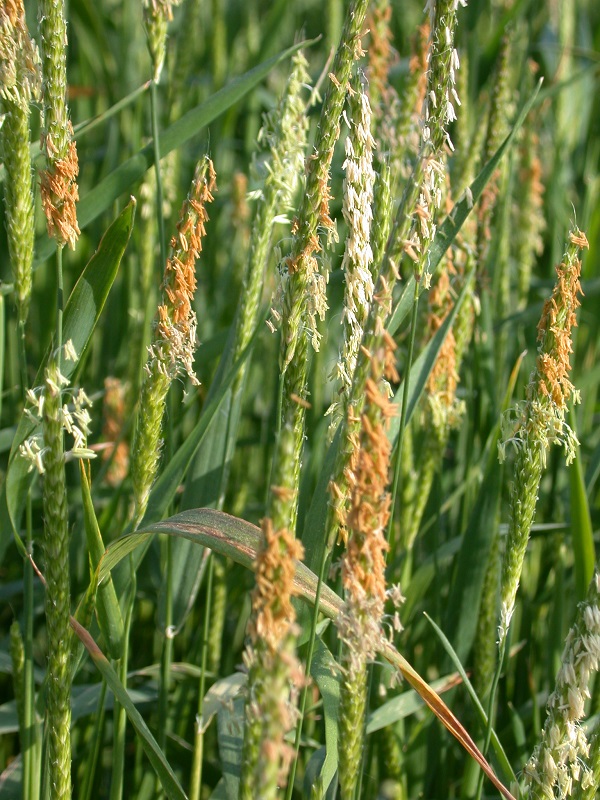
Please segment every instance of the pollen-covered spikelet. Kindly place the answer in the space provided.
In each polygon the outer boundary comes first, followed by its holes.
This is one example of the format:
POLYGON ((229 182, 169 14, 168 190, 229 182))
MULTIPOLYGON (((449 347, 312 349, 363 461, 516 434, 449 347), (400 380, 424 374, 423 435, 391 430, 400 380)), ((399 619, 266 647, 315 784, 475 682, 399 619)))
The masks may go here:
POLYGON ((16 293, 19 321, 24 324, 28 314, 32 282, 32 266, 34 246, 34 206, 30 149, 30 103, 39 98, 41 86, 40 59, 37 47, 29 35, 22 0, 7 0, 0 5, 0 109, 4 116, 0 132, 0 154, 6 169, 4 192, 8 248, 16 293))
POLYGON ((524 769, 526 783, 523 798, 541 800, 548 798, 571 796, 578 784, 583 793, 591 787, 593 798, 598 787, 593 764, 591 770, 585 761, 590 754, 590 745, 579 721, 585 716, 585 702, 590 696, 589 686, 591 677, 600 670, 600 573, 596 572, 591 582, 586 600, 579 604, 574 624, 568 633, 554 690, 547 701, 547 716, 540 741, 524 769))
POLYGON ((255 587, 252 596, 252 613, 248 630, 250 642, 245 654, 245 662, 249 670, 245 718, 245 725, 240 792, 240 800, 271 800, 277 796, 277 787, 285 781, 293 751, 283 739, 295 722, 294 696, 305 679, 295 653, 295 612, 291 600, 294 591, 293 582, 297 560, 303 557, 302 545, 287 529, 275 530, 269 518, 262 521, 263 543, 256 560, 255 587))
POLYGON ((368 3, 364 0, 353 0, 348 10, 340 44, 336 52, 323 102, 315 151, 308 159, 306 185, 300 212, 293 226, 294 239, 291 253, 283 262, 288 278, 283 305, 281 365, 285 370, 294 356, 297 345, 307 337, 302 328, 307 327, 313 349, 318 350, 321 337, 317 327, 317 318, 323 319, 327 306, 325 291, 326 276, 320 274, 316 254, 322 250, 318 234, 324 230, 329 237, 335 236, 335 225, 330 216, 329 202, 332 198, 329 187, 330 171, 334 148, 340 132, 340 121, 354 61, 364 54, 361 45, 362 29, 368 3))
MULTIPOLYGON (((353 90, 349 99, 350 116, 350 131, 346 140, 346 150, 343 213, 348 229, 342 266, 345 276, 344 304, 342 314, 343 342, 334 372, 340 383, 341 404, 333 404, 327 413, 333 413, 338 410, 342 415, 345 410, 344 398, 351 385, 357 356, 374 291, 373 254, 370 241, 373 216, 373 199, 375 176, 373 165, 373 151, 375 143, 371 134, 371 111, 368 97, 358 77, 353 83, 353 90)), ((334 416, 332 428, 337 426, 338 419, 334 416)))
POLYGON ((46 156, 46 169, 40 172, 42 206, 46 217, 48 234, 57 240, 59 246, 69 245, 73 249, 80 233, 77 221, 76 204, 79 198, 77 180, 79 170, 77 152, 67 106, 66 97, 67 90, 66 63, 67 26, 65 17, 64 0, 40 0, 40 29, 41 35, 43 119, 42 146, 46 156))
POLYGON ((202 239, 205 234, 205 223, 208 219, 206 204, 212 201, 216 183, 216 176, 212 162, 206 157, 198 165, 189 195, 183 205, 175 236, 171 240, 172 252, 165 269, 162 286, 162 299, 154 325, 153 340, 148 350, 149 358, 146 364, 131 455, 131 466, 135 505, 134 517, 136 525, 142 519, 157 470, 160 456, 162 419, 167 393, 173 379, 184 371, 195 385, 198 381, 193 370, 193 358, 197 343, 196 336, 197 322, 192 302, 196 287, 195 266, 202 249, 202 239))
POLYGON ((454 31, 456 23, 456 11, 459 4, 465 5, 465 0, 444 0, 437 3, 429 2, 426 7, 431 13, 433 25, 429 55, 428 88, 422 122, 422 139, 420 152, 411 177, 407 184, 394 221, 379 271, 374 297, 359 354, 352 386, 348 400, 349 412, 343 420, 341 435, 342 441, 333 470, 329 486, 332 497, 330 513, 328 519, 327 542, 331 545, 344 522, 343 510, 347 494, 346 468, 352 453, 370 369, 368 353, 376 351, 382 344, 387 318, 391 312, 393 289, 399 277, 398 264, 403 255, 407 254, 414 263, 414 274, 419 281, 427 265, 428 247, 435 233, 434 213, 441 203, 445 172, 441 161, 445 148, 451 145, 445 125, 455 117, 453 101, 458 102, 454 88, 458 59, 454 46, 454 31))
POLYGON ((505 416, 503 422, 504 440, 499 446, 499 454, 502 461, 507 443, 513 443, 517 450, 514 471, 514 482, 511 492, 509 526, 502 567, 500 638, 501 643, 505 640, 512 615, 526 548, 534 516, 539 486, 549 447, 553 443, 561 444, 565 447, 568 464, 576 457, 577 438, 564 419, 570 395, 577 399, 578 395, 568 377, 571 368, 569 359, 572 348, 571 330, 576 323, 576 310, 579 304, 581 262, 578 257, 580 250, 589 246, 584 234, 575 227, 570 233, 567 249, 562 262, 556 269, 558 278, 551 298, 546 301, 538 327, 539 348, 536 366, 527 388, 526 400, 516 412, 505 416))
POLYGON ((374 658, 382 637, 381 625, 386 595, 385 572, 385 554, 388 548, 385 534, 390 512, 390 498, 388 491, 391 444, 386 433, 387 421, 395 411, 383 382, 384 372, 389 379, 397 380, 393 359, 393 341, 387 338, 383 347, 371 357, 371 374, 367 382, 365 405, 361 417, 356 449, 347 470, 347 478, 350 489, 345 520, 347 543, 342 560, 342 581, 344 589, 345 608, 337 627, 344 645, 340 691, 339 738, 339 773, 342 799, 349 800, 354 796, 361 761, 367 693, 367 664, 374 658))
POLYGON ((589 741, 589 755, 587 761, 589 771, 586 775, 585 786, 583 780, 573 788, 572 800, 596 800, 598 790, 600 786, 600 727, 597 722, 589 741))

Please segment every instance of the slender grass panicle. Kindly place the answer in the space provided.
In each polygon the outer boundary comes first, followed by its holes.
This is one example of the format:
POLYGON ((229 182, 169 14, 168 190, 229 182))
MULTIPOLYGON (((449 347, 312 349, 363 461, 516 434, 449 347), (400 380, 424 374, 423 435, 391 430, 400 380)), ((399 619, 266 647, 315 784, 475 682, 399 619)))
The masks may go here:
POLYGON ((294 241, 291 254, 284 261, 287 278, 283 309, 281 366, 285 371, 293 358, 297 345, 306 338, 303 330, 308 329, 310 341, 315 350, 319 349, 320 335, 317 325, 317 318, 323 319, 327 306, 325 291, 326 276, 321 275, 315 254, 321 250, 318 233, 325 230, 330 236, 335 226, 330 216, 329 203, 331 197, 329 188, 330 170, 334 147, 340 132, 340 121, 354 61, 362 56, 361 37, 368 3, 363 0, 354 0, 349 8, 340 44, 336 52, 323 102, 315 150, 308 160, 306 183, 301 210, 294 224, 294 241))
POLYGON ((525 789, 523 797, 539 800, 572 795, 574 787, 579 784, 582 791, 599 786, 585 760, 590 754, 590 747, 580 721, 584 716, 586 699, 590 697, 589 684, 592 677, 600 668, 600 572, 595 572, 585 601, 579 604, 576 619, 567 636, 554 691, 548 699, 546 720, 540 741, 524 770, 525 778, 525 789))
POLYGON ((293 593, 293 580, 297 561, 303 557, 303 547, 287 529, 275 531, 270 519, 262 521, 263 543, 256 562, 255 587, 252 596, 252 613, 248 630, 250 642, 245 655, 245 663, 249 670, 245 720, 245 727, 240 794, 241 800, 271 800, 277 796, 277 787, 284 783, 294 751, 284 740, 285 733, 292 728, 296 716, 292 698, 304 680, 301 666, 295 655, 295 612, 291 601, 293 593))
POLYGON ((168 23, 173 20, 173 7, 179 5, 182 0, 143 0, 143 15, 147 38, 147 42, 153 66, 153 79, 155 83, 159 82, 161 76, 165 58, 168 23))
POLYGON ((346 150, 343 213, 348 229, 342 266, 345 277, 344 303, 342 315, 343 343, 334 372, 340 383, 341 405, 333 404, 328 413, 334 413, 332 427, 337 427, 336 409, 342 416, 345 412, 345 399, 351 386, 356 361, 374 291, 374 277, 373 252, 371 246, 371 230, 373 218, 373 200, 375 177, 373 162, 374 139, 371 134, 371 111, 368 97, 358 76, 353 82, 349 100, 349 112, 350 129, 345 146, 346 150))
MULTIPOLYGON (((305 55, 300 51, 293 56, 291 72, 282 97, 276 109, 265 116, 263 127, 259 133, 259 139, 264 149, 264 158, 256 159, 255 166, 257 172, 266 172, 263 187, 257 199, 258 206, 252 230, 237 322, 236 342, 233 360, 237 360, 247 345, 254 329, 259 309, 265 269, 274 222, 289 210, 303 170, 308 130, 308 118, 306 112, 306 102, 302 97, 303 90, 310 86, 305 55)), ((274 302, 277 307, 282 301, 281 297, 274 302)), ((236 381, 242 381, 241 375, 236 381)))
POLYGON ((342 580, 345 596, 345 609, 337 628, 344 645, 340 691, 339 777, 343 800, 351 800, 354 796, 361 762, 367 697, 367 666, 377 652, 382 636, 381 624, 386 596, 385 556, 388 546, 385 536, 390 512, 390 497, 388 491, 391 446, 386 432, 387 422, 396 410, 390 401, 383 380, 384 376, 390 380, 398 380, 393 357, 395 346, 391 338, 385 338, 385 347, 371 356, 371 375, 367 383, 365 404, 353 455, 347 470, 347 477, 350 490, 345 523, 348 539, 342 562, 342 580))
POLYGON ((586 237, 579 229, 575 228, 570 232, 568 246, 562 262, 556 269, 558 279, 551 298, 546 301, 538 327, 538 361, 528 384, 526 401, 517 411, 516 423, 513 415, 507 415, 503 421, 504 439, 499 446, 499 459, 504 460, 506 444, 511 443, 517 448, 514 470, 514 482, 511 493, 509 525, 503 561, 501 583, 501 595, 500 644, 506 639, 513 611, 527 544, 535 512, 538 490, 549 447, 554 443, 562 444, 565 448, 568 464, 576 457, 577 438, 564 419, 568 400, 572 394, 576 400, 578 395, 568 378, 572 348, 571 331, 576 322, 576 310, 579 305, 581 263, 578 256, 581 249, 589 247, 586 237))
POLYGON ((48 233, 61 246, 68 244, 73 250, 80 233, 77 221, 76 204, 79 198, 77 179, 79 171, 77 152, 67 106, 66 50, 67 38, 67 28, 65 16, 64 0, 40 0, 40 30, 41 36, 43 116, 42 148, 45 152, 47 168, 40 173, 42 205, 46 216, 48 233))
POLYGON ((196 287, 195 264, 202 250, 202 239, 206 233, 205 224, 208 219, 206 204, 212 201, 216 185, 216 176, 212 162, 206 157, 198 165, 189 195, 183 205, 177 227, 177 235, 171 239, 172 254, 166 265, 162 286, 162 299, 154 325, 153 340, 149 347, 131 456, 131 467, 135 505, 134 517, 136 524, 140 522, 145 511, 160 459, 162 421, 167 394, 172 381, 182 372, 186 373, 194 385, 198 383, 193 368, 194 353, 197 345, 196 335, 197 323, 192 301, 196 287))
POLYGON ((49 778, 52 796, 60 800, 68 800, 71 796, 71 683, 70 644, 71 636, 69 624, 70 602, 69 538, 61 394, 61 387, 66 383, 59 370, 58 361, 55 357, 50 363, 46 372, 43 399, 44 473, 43 496, 45 524, 43 546, 45 558, 46 598, 46 617, 48 632, 48 684, 46 698, 46 723, 48 734, 48 751, 49 778))
POLYGON ((41 90, 41 71, 40 58, 37 47, 28 32, 22 0, 11 0, 3 3, 0 9, 0 109, 4 114, 0 135, 0 154, 6 170, 4 192, 8 248, 15 287, 19 320, 22 325, 27 320, 32 284, 32 269, 34 242, 34 200, 32 188, 32 169, 30 151, 30 104, 39 99, 41 90))
POLYGON ((435 216, 441 207, 445 173, 443 158, 446 147, 452 152, 454 148, 448 132, 448 125, 457 118, 455 106, 460 106, 460 101, 455 87, 459 61, 457 50, 453 46, 457 18, 456 12, 459 5, 466 6, 466 0, 428 0, 426 7, 430 15, 431 42, 428 57, 428 89, 425 96, 421 137, 419 193, 415 209, 409 208, 409 212, 414 213, 413 231, 405 244, 405 250, 415 261, 415 276, 418 281, 424 274, 426 287, 430 279, 427 264, 427 251, 436 231, 435 216))

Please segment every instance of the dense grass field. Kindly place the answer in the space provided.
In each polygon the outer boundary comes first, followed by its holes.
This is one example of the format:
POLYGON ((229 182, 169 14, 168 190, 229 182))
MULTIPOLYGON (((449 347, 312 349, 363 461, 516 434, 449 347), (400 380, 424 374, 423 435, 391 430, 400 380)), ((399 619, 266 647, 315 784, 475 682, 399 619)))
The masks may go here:
POLYGON ((376 800, 597 797, 600 786, 600 431, 600 7, 593 1, 537 3, 518 0, 385 1, 73 0, 0 0, 0 179, 3 195, 0 260, 0 798, 18 798, 376 800))

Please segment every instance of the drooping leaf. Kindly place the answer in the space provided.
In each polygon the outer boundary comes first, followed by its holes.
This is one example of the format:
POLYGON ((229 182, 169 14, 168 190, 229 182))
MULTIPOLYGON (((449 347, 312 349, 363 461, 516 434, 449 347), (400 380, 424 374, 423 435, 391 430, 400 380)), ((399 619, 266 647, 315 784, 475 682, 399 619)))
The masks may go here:
MULTIPOLYGON (((162 533, 187 538, 237 562, 246 568, 253 569, 262 534, 256 526, 242 520, 212 509, 196 509, 186 511, 122 537, 109 546, 99 568, 99 577, 101 581, 117 563, 156 533, 162 533)), ((502 785, 466 730, 435 691, 428 685, 391 643, 382 638, 380 653, 393 666, 397 668, 447 729, 453 734, 471 756, 475 759, 498 790, 509 800, 515 800, 509 791, 502 785)), ((295 593, 310 603, 315 603, 318 577, 303 564, 297 561, 294 582, 295 593)), ((322 586, 319 611, 336 621, 343 609, 343 600, 327 586, 322 586)))
POLYGON ((171 767, 135 705, 130 695, 119 679, 118 675, 88 632, 75 619, 71 618, 71 626, 85 647, 90 657, 119 702, 124 709, 130 722, 139 738, 141 744, 160 781, 161 785, 168 797, 174 800, 187 800, 186 795, 179 783, 171 767))

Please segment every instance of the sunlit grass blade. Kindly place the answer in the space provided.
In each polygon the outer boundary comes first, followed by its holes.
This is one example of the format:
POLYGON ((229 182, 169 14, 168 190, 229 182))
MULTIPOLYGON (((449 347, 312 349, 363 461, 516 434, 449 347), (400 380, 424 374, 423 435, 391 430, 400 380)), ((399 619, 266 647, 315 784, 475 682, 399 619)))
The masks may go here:
MULTIPOLYGON (((98 587, 96 601, 96 612, 100 629, 105 639, 108 652, 112 658, 119 659, 123 646, 124 626, 117 594, 111 576, 98 587)), ((93 505, 88 477, 84 463, 80 461, 80 470, 85 531, 91 567, 95 571, 104 551, 104 545, 93 505)))
MULTIPOLYGON (((575 574, 575 582, 578 600, 584 600, 587 595, 588 587, 592 578, 596 561, 592 522, 584 478, 580 452, 569 468, 571 531, 573 547, 575 574)), ((575 430, 574 414, 571 409, 570 419, 571 427, 575 430)))

